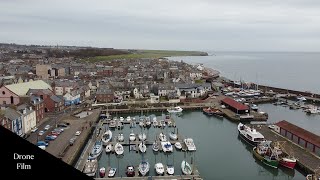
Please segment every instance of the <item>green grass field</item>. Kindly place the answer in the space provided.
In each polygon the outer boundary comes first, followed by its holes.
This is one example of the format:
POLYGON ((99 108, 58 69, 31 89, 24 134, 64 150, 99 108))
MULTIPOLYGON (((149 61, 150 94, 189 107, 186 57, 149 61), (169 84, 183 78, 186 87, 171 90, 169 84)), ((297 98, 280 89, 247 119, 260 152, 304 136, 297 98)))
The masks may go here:
POLYGON ((98 56, 89 58, 88 60, 91 62, 105 61, 117 59, 131 59, 150 58, 159 58, 173 56, 201 56, 208 55, 204 52, 196 51, 179 51, 161 50, 137 50, 130 54, 117 55, 103 56, 98 56))

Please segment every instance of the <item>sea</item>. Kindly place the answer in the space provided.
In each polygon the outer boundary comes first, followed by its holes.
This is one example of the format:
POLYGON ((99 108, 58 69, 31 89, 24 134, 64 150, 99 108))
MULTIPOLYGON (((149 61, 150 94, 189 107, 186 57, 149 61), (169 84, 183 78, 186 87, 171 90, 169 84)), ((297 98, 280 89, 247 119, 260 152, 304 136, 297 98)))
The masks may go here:
POLYGON ((218 52, 208 51, 209 56, 196 56, 174 57, 169 57, 170 60, 182 61, 193 64, 202 64, 208 67, 210 67, 219 71, 221 75, 230 79, 238 81, 252 82, 260 84, 278 87, 287 89, 291 89, 303 91, 309 91, 320 94, 320 80, 319 76, 320 64, 320 53, 314 52, 315 53, 297 52, 218 52))

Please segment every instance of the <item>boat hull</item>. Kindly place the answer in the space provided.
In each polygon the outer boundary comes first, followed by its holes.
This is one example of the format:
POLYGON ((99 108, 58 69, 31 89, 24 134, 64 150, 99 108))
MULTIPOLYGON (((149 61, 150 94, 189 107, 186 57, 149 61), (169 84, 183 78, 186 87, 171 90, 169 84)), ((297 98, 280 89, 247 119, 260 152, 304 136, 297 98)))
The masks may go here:
POLYGON ((252 141, 244 136, 244 134, 242 134, 239 130, 239 135, 241 139, 242 139, 247 143, 252 146, 257 146, 258 142, 256 142, 252 141))
POLYGON ((261 161, 266 165, 274 168, 278 168, 279 162, 278 160, 270 160, 265 158, 261 161))
POLYGON ((280 160, 279 164, 282 166, 286 167, 290 169, 294 169, 294 168, 296 164, 296 162, 291 162, 283 160, 280 160))
POLYGON ((252 152, 253 152, 254 157, 260 161, 262 161, 264 158, 262 155, 257 152, 257 147, 254 147, 252 152))

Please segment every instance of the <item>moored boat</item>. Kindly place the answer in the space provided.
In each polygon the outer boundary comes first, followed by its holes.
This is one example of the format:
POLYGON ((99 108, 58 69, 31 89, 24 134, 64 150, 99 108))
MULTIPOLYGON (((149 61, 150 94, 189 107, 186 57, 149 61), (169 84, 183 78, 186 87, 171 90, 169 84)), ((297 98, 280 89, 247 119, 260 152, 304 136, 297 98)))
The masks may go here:
POLYGON ((87 176, 94 177, 96 173, 98 167, 98 163, 96 158, 92 159, 88 159, 85 164, 83 171, 83 173, 87 175, 87 176))
POLYGON ((241 138, 243 139, 248 143, 253 146, 255 146, 259 143, 265 140, 263 135, 255 129, 241 123, 239 123, 238 126, 238 131, 241 138))
POLYGON ((144 145, 142 141, 138 146, 139 146, 139 150, 143 153, 145 153, 147 148, 145 144, 144 145))
POLYGON ((124 137, 123 133, 119 133, 117 137, 117 139, 119 142, 123 142, 124 141, 124 137))
POLYGON ((89 155, 90 158, 98 158, 96 157, 100 156, 101 153, 103 149, 102 144, 102 142, 100 141, 96 141, 89 155))
POLYGON ((174 166, 172 165, 167 165, 167 169, 166 170, 168 175, 174 175, 174 166))
POLYGON ((169 134, 169 138, 172 140, 177 140, 178 138, 176 133, 174 132, 170 132, 169 134))
POLYGON ((117 143, 114 148, 117 155, 119 155, 123 154, 124 150, 123 146, 119 143, 117 143))
POLYGON ((110 153, 113 149, 113 147, 111 143, 107 145, 105 149, 106 153, 110 153))
POLYGON ((182 148, 182 146, 180 142, 176 142, 175 145, 176 149, 181 150, 182 148))
POLYGON ((180 113, 184 110, 179 106, 176 107, 167 109, 168 113, 180 113))
POLYGON ((164 173, 164 167, 162 163, 156 163, 155 166, 156 173, 159 175, 163 175, 164 173))
POLYGON ((102 139, 103 145, 105 145, 105 147, 108 143, 109 142, 111 141, 112 137, 112 131, 110 130, 108 130, 103 134, 102 139))
POLYGON ((126 173, 127 177, 134 177, 135 175, 135 173, 134 166, 129 165, 128 167, 127 165, 126 173))
POLYGON ((190 175, 192 172, 192 168, 188 162, 184 160, 183 160, 181 164, 181 169, 183 173, 183 174, 188 175, 190 175))
POLYGON ((184 139, 184 142, 189 152, 190 151, 196 151, 196 147, 192 138, 188 138, 184 139))
POLYGON ((285 157, 281 158, 279 162, 281 166, 282 166, 286 167, 290 169, 294 169, 295 166, 297 162, 296 158, 292 157, 285 157))
POLYGON ((138 136, 140 141, 142 141, 146 140, 146 134, 144 133, 140 133, 138 136))
POLYGON ((155 141, 152 146, 152 148, 154 152, 158 152, 159 150, 159 146, 157 142, 155 141))
POLYGON ((159 135, 160 142, 161 141, 167 141, 166 135, 165 134, 161 132, 159 135))
POLYGON ((149 172, 150 166, 148 161, 146 160, 141 160, 143 161, 139 164, 138 168, 139 172, 142 176, 144 176, 149 172))
POLYGON ((101 178, 105 177, 105 173, 106 171, 105 167, 101 167, 99 170, 99 175, 101 178))
POLYGON ((131 133, 129 135, 129 140, 131 141, 135 141, 136 137, 136 136, 133 132, 132 130, 131 133))
POLYGON ((270 147, 269 146, 265 154, 264 153, 264 157, 262 161, 265 165, 275 168, 278 168, 279 162, 279 158, 277 153, 270 147))
POLYGON ((108 173, 108 177, 114 177, 117 170, 117 168, 110 168, 108 173))
POLYGON ((173 147, 169 141, 167 142, 161 142, 161 144, 163 152, 173 152, 173 147))

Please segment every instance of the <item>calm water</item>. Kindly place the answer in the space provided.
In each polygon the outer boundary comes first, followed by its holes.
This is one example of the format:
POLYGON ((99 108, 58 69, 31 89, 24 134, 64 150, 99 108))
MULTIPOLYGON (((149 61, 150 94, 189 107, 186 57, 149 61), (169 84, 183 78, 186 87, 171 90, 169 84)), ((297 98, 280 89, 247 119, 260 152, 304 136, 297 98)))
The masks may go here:
POLYGON ((319 74, 320 60, 320 53, 276 53, 268 52, 270 53, 260 52, 215 52, 210 54, 213 56, 204 56, 196 57, 198 56, 186 57, 171 57, 168 59, 177 60, 182 60, 188 63, 196 64, 197 63, 202 63, 205 65, 220 71, 222 75, 230 79, 237 80, 241 79, 250 82, 256 82, 262 84, 285 88, 307 91, 318 93, 320 93, 320 79, 318 78, 319 74))
MULTIPOLYGON (((252 148, 238 138, 237 124, 233 123, 226 119, 218 119, 214 117, 207 117, 202 112, 196 111, 192 112, 184 112, 181 117, 174 116, 179 133, 186 137, 192 137, 197 147, 197 152, 184 154, 184 152, 176 151, 168 156, 162 153, 154 154, 150 145, 144 158, 148 159, 151 166, 149 175, 155 175, 154 166, 155 162, 161 162, 165 164, 175 164, 175 174, 181 174, 181 161, 186 158, 191 163, 191 157, 199 169, 201 176, 205 179, 248 179, 259 180, 276 179, 281 180, 292 179, 296 180, 306 178, 301 173, 296 170, 290 170, 283 168, 275 169, 267 167, 254 159, 251 153, 252 148)), ((320 121, 318 116, 308 116, 300 110, 289 110, 288 108, 280 107, 269 104, 259 105, 262 110, 269 113, 269 122, 275 122, 284 119, 301 126, 306 127, 306 122, 311 126, 320 127, 320 121)), ((138 165, 142 158, 141 153, 129 152, 128 147, 125 147, 125 155, 118 159, 115 154, 108 155, 104 152, 99 162, 99 166, 106 166, 110 164, 115 167, 119 168, 120 175, 125 176, 125 169, 128 164, 138 165)), ((160 133, 160 129, 151 127, 148 131, 144 131, 149 134, 148 139, 154 140, 154 133, 160 133)), ((129 125, 124 129, 125 139, 128 139, 130 131, 129 125)), ((140 127, 138 126, 133 130, 137 133, 141 131, 140 127)), ((318 129, 313 128, 314 133, 316 131, 320 134, 318 129)), ((164 132, 171 132, 165 129, 164 132)))

